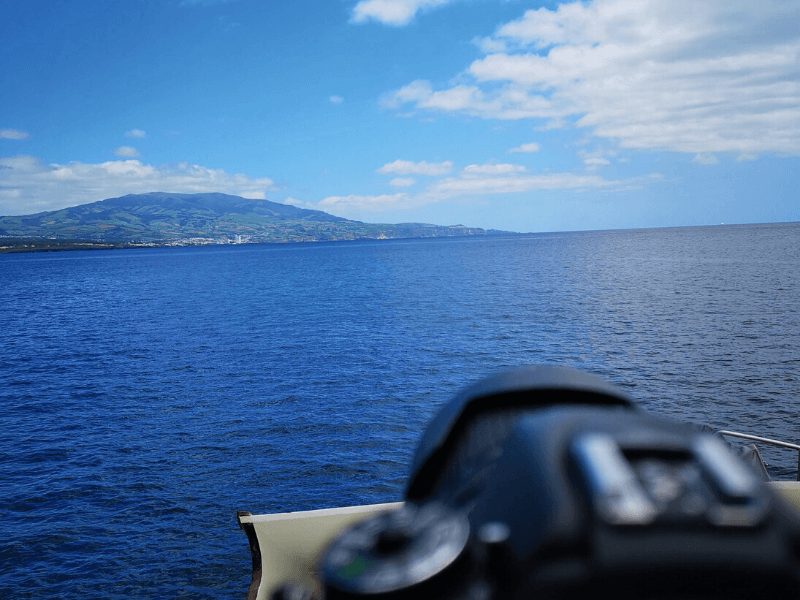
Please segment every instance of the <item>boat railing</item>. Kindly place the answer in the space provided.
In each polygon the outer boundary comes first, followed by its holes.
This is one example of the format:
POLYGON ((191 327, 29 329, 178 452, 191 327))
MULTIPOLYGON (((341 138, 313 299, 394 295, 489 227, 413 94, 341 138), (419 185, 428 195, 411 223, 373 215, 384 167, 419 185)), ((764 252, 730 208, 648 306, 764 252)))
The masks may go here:
POLYGON ((732 437, 791 450, 797 451, 797 465, 796 480, 800 482, 800 445, 783 441, 745 433, 727 430, 719 430, 717 434, 724 437, 732 437))

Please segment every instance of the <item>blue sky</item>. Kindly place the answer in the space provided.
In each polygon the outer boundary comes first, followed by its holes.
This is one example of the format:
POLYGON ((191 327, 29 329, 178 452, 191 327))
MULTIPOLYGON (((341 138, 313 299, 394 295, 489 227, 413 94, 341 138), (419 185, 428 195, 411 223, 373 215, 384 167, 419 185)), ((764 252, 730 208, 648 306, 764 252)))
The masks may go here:
POLYGON ((0 1, 0 214, 27 214, 143 191, 219 191, 289 203, 371 222, 416 221, 535 231, 786 221, 800 221, 800 3, 787 1, 691 0, 614 0, 558 3, 515 0, 81 0, 0 1))

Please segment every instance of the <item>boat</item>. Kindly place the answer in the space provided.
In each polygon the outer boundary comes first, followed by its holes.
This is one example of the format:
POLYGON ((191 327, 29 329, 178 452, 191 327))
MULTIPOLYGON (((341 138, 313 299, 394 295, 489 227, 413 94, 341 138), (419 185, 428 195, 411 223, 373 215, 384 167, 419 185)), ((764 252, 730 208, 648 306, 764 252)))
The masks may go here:
POLYGON ((643 586, 654 584, 679 594, 685 585, 699 598, 720 597, 751 585, 789 597, 800 597, 800 578, 800 445, 728 429, 708 432, 647 415, 617 388, 585 373, 561 367, 537 366, 512 370, 478 382, 445 405, 426 430, 414 458, 404 501, 273 514, 237 513, 237 521, 247 537, 252 559, 252 576, 246 599, 331 598, 515 597, 521 585, 552 592, 572 577, 584 581, 583 587, 564 586, 566 597, 579 597, 599 581, 614 588, 616 597, 626 597, 630 586, 608 574, 623 572, 643 586), (574 538, 576 523, 597 528, 592 542, 593 566, 578 565, 573 555, 556 569, 544 557, 548 551, 557 554, 574 538), (797 453, 798 469, 794 481, 772 481, 759 448, 769 445, 797 453), (512 548, 518 555, 530 551, 536 560, 521 563, 548 572, 532 583, 510 570, 512 548), (548 456, 548 442, 567 438, 570 467, 548 456), (542 480, 542 475, 560 478, 566 470, 569 484, 542 480), (539 453, 534 465, 514 453, 539 453), (453 578, 472 582, 454 591, 453 578), (572 494, 588 496, 588 503, 573 502, 572 494), (425 561, 410 555, 426 547, 425 561), (735 456, 730 442, 744 442, 735 456), (475 537, 478 550, 467 550, 475 537), (550 489, 566 486, 566 494, 550 489), (365 556, 375 564, 358 563, 365 556))

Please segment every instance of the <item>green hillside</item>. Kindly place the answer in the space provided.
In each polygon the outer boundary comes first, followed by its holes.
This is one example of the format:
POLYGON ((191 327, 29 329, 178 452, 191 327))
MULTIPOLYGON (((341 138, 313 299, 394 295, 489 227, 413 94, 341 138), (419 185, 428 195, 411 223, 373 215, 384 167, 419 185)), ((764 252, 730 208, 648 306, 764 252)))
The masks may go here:
POLYGON ((59 210, 29 215, 0 217, 0 247, 6 249, 25 248, 59 248, 84 244, 101 246, 174 245, 352 240, 357 239, 387 239, 481 235, 496 232, 461 226, 443 226, 414 223, 392 224, 373 224, 345 219, 321 211, 309 210, 265 200, 252 200, 220 193, 182 194, 154 192, 146 194, 128 195, 59 210))

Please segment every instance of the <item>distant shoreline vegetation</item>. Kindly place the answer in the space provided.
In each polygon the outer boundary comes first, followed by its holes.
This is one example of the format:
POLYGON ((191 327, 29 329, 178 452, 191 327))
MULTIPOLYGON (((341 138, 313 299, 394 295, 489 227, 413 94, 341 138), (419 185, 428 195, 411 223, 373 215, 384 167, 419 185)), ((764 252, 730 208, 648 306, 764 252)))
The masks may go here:
POLYGON ((517 237, 531 234, 493 230, 484 230, 483 234, 475 234, 380 238, 364 237, 357 238, 312 240, 254 241, 228 241, 205 239, 172 240, 163 242, 150 241, 146 242, 112 242, 58 239, 17 239, 0 237, 0 254, 31 252, 52 252, 86 250, 107 250, 153 248, 221 247, 268 245, 279 245, 370 242, 459 239, 489 237, 517 237))
POLYGON ((217 245, 269 243, 316 242, 506 235, 510 232, 454 225, 445 226, 420 223, 376 224, 350 220, 320 211, 310 210, 264 200, 252 200, 220 193, 184 194, 154 192, 108 199, 59 210, 29 215, 0 217, 0 252, 51 251, 65 250, 217 245))
MULTIPOLYGON (((143 248, 185 247, 256 244, 274 244, 482 237, 532 235, 528 233, 521 233, 456 225, 446 226, 421 223, 379 224, 350 220, 320 211, 304 209, 265 200, 252 200, 220 193, 183 194, 154 192, 109 199, 59 210, 28 215, 0 217, 0 253, 143 248)), ((755 224, 689 225, 688 227, 738 227, 755 224)), ((539 234, 551 235, 566 232, 540 232, 539 234)), ((674 229, 668 226, 656 229, 674 229)))

